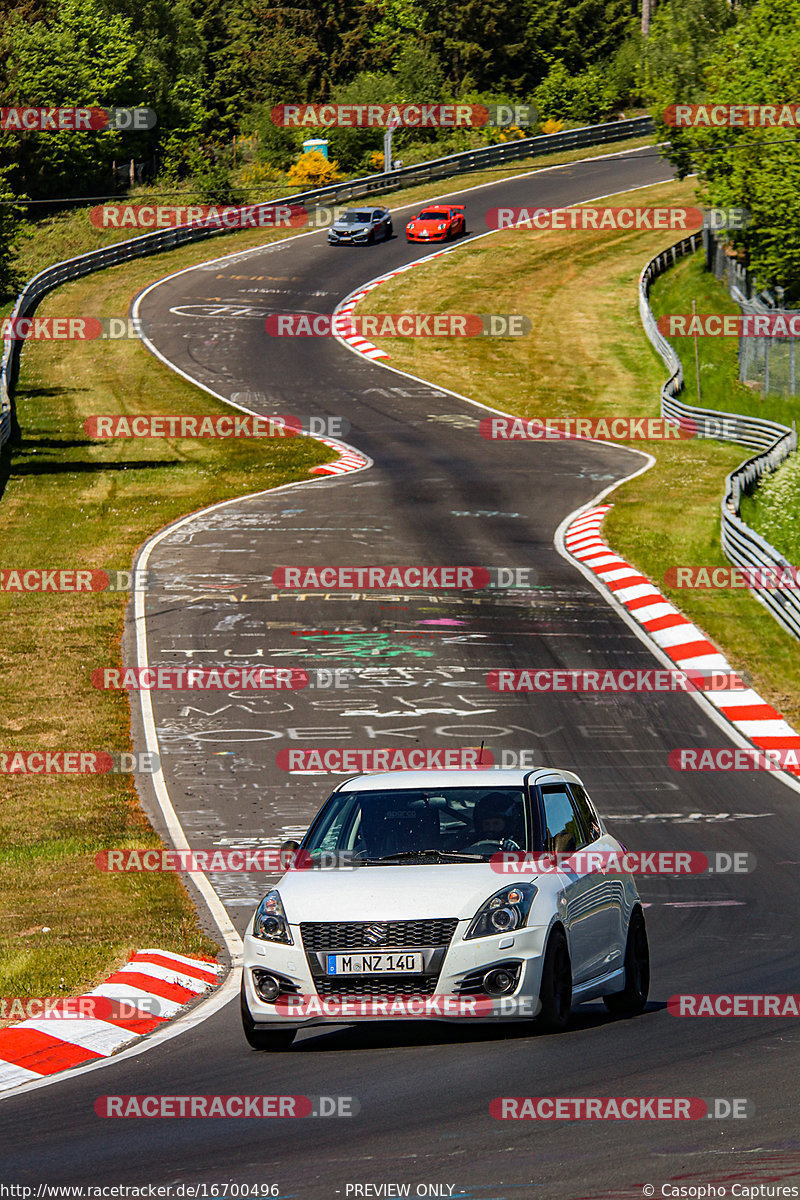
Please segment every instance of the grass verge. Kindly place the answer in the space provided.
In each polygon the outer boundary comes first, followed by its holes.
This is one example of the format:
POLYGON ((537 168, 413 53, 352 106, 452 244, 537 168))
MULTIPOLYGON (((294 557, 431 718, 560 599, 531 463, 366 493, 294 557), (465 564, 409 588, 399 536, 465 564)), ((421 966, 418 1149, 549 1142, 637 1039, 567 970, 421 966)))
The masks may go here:
MULTIPOLYGON (((684 386, 680 397, 685 403, 773 420, 788 425, 797 417, 797 398, 763 393, 740 382, 738 376, 738 339, 730 337, 671 337, 670 341, 684 365, 684 386), (698 398, 695 342, 697 346, 701 393, 698 398)), ((679 261, 677 265, 655 280, 650 293, 651 308, 657 318, 669 314, 692 314, 692 301, 696 301, 696 313, 740 313, 739 307, 731 298, 726 287, 705 267, 703 251, 679 261)))
MULTIPOLYGON (((360 304, 359 312, 522 312, 532 319, 531 335, 516 339, 374 339, 390 353, 390 365, 522 417, 658 416, 660 389, 667 371, 644 334, 638 315, 637 281, 645 262, 677 238, 655 232, 505 231, 477 241, 381 285, 360 304)), ((617 489, 603 531, 612 546, 654 581, 722 649, 736 669, 793 723, 800 724, 800 647, 748 592, 674 590, 664 586, 664 572, 672 565, 727 565, 719 545, 720 505, 724 476, 750 454, 744 447, 704 440, 627 444, 649 451, 658 461, 647 473, 617 489)), ((694 203, 693 186, 687 182, 661 185, 613 197, 607 204, 660 205, 694 203)), ((779 416, 781 401, 765 415, 779 416)), ((690 278, 691 293, 701 281, 690 278)), ((688 311, 677 306, 663 311, 688 311)))
POLYGON ((800 564, 800 528, 797 521, 797 514, 800 509, 800 459, 796 453, 788 459, 772 474, 763 478, 751 496, 743 496, 740 508, 742 518, 784 556, 792 564, 800 564))
MULTIPOLYGON (((331 459, 331 450, 306 438, 285 441, 127 440, 94 443, 84 435, 83 420, 96 413, 218 413, 231 410, 183 381, 132 341, 70 342, 33 342, 26 347, 16 401, 23 442, 2 454, 0 568, 128 568, 136 548, 155 530, 186 513, 216 502, 306 477, 310 467, 331 459)), ((96 852, 111 846, 160 846, 140 808, 130 775, 57 777, 0 775, 0 996, 71 995, 99 981, 139 947, 154 946, 190 953, 216 953, 217 945, 201 932, 194 907, 177 875, 101 872, 93 865, 96 852)), ((0 751, 130 750, 130 712, 126 694, 93 690, 89 677, 94 666, 119 665, 125 594, 21 594, 0 591, 0 751)), ((45 298, 41 315, 64 316, 81 311, 126 313, 132 295, 167 265, 142 259, 75 282, 45 298)), ((173 253, 168 266, 175 269, 210 253, 208 244, 173 253)))

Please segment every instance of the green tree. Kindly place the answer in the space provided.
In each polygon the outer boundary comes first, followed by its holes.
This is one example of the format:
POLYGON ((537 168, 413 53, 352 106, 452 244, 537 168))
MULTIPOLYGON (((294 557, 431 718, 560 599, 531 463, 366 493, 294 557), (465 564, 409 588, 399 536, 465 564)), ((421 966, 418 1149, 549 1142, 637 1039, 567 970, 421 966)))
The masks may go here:
MULTIPOLYGON (((110 15, 94 0, 65 0, 44 19, 29 22, 13 13, 2 33, 7 83, 3 93, 5 105, 40 106, 125 107, 147 104, 146 72, 128 18, 110 15)), ((0 142, 0 155, 9 168, 9 179, 18 194, 25 192, 36 198, 86 194, 88 189, 109 185, 111 160, 141 155, 147 139, 142 135, 103 130, 82 132, 36 132, 6 133, 0 142)))
MULTIPOLYGON (((800 136, 795 128, 697 128, 672 132, 679 163, 694 161, 701 181, 701 197, 716 207, 748 207, 752 218, 746 229, 731 232, 730 239, 763 285, 783 284, 790 299, 800 299, 800 136)), ((703 102, 722 104, 797 104, 797 64, 800 59, 800 0, 758 0, 751 8, 740 11, 738 20, 718 42, 703 69, 699 86, 687 96, 670 96, 670 101, 703 102)))
POLYGON ((15 196, 7 181, 7 173, 0 168, 0 303, 4 303, 13 298, 19 290, 23 281, 15 262, 16 251, 19 240, 26 233, 26 228, 23 224, 23 211, 19 196, 15 196))
POLYGON ((603 72, 598 66, 592 66, 576 75, 570 74, 563 62, 555 62, 544 80, 536 90, 535 97, 540 119, 571 120, 587 124, 598 122, 614 103, 603 72))
POLYGON ((428 103, 441 101, 444 94, 444 72, 440 61, 435 53, 423 43, 413 43, 405 47, 397 60, 394 72, 397 96, 400 100, 428 103))
POLYGON ((521 94, 529 81, 529 48, 527 44, 528 21, 525 6, 517 0, 461 0, 456 4, 441 10, 437 26, 431 29, 431 47, 444 65, 448 81, 454 87, 460 86, 469 74, 471 86, 481 91, 499 89, 521 94))
POLYGON ((737 20, 736 12, 725 0, 668 0, 657 6, 650 33, 644 45, 641 72, 641 85, 652 109, 660 140, 671 142, 671 157, 682 177, 691 169, 691 155, 689 147, 680 133, 665 125, 663 118, 664 110, 673 103, 697 103, 707 96, 705 74, 710 59, 725 33, 737 20))
MULTIPOLYGON (((320 136, 327 137, 329 144, 329 157, 337 160, 342 170, 350 173, 360 168, 373 169, 367 165, 370 153, 382 149, 384 130, 379 128, 332 128, 320 132, 320 136)), ((362 72, 349 83, 332 89, 331 100, 337 104, 392 103, 398 99, 396 82, 393 76, 387 72, 362 72)), ((312 131, 307 136, 315 136, 312 131)))
POLYGON ((369 15, 369 42, 375 56, 370 66, 397 69, 400 61, 405 53, 411 50, 424 48, 420 41, 436 18, 434 12, 414 0, 365 0, 365 6, 369 15))
POLYGON ((576 75, 591 66, 607 62, 635 29, 637 21, 627 0, 528 0, 528 23, 526 33, 530 74, 527 87, 534 87, 542 81, 554 62, 562 62, 571 75, 576 75))

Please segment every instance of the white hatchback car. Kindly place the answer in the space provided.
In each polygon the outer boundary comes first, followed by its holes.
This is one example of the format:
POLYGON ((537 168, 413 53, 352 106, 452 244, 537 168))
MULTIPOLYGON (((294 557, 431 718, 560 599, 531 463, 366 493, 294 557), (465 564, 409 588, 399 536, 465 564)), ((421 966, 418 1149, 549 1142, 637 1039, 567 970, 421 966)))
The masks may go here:
POLYGON ((649 986, 649 950, 641 903, 632 876, 597 867, 604 855, 584 851, 623 855, 626 849, 606 831, 578 777, 566 770, 402 771, 358 776, 338 785, 312 823, 302 843, 285 843, 294 864, 259 904, 245 936, 241 1007, 245 1038, 256 1049, 286 1049, 300 1028, 382 1018, 528 1020, 544 1031, 564 1028, 573 1004, 601 997, 611 1012, 634 1014, 645 1008, 649 986))

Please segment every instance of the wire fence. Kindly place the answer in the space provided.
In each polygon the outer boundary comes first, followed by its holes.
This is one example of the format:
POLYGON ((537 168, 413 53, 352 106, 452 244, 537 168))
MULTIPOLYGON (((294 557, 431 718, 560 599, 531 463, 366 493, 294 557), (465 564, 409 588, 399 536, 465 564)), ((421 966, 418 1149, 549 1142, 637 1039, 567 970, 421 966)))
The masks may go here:
MULTIPOLYGON (((800 371, 795 338, 773 336, 748 336, 739 338, 739 380, 763 394, 796 395, 800 390, 800 371)), ((725 281, 731 296, 739 305, 744 314, 798 317, 798 310, 785 310, 781 307, 783 300, 783 288, 759 289, 756 277, 729 254, 726 244, 718 240, 711 231, 707 231, 704 237, 707 265, 717 278, 725 281)))

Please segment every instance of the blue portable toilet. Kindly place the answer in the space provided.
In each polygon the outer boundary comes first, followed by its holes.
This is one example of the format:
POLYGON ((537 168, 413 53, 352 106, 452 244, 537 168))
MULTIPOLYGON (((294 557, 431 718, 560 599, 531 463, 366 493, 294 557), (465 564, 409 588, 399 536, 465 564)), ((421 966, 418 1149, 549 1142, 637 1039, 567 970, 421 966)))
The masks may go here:
POLYGON ((315 151, 321 153, 326 160, 328 159, 328 140, 316 138, 303 141, 303 153, 315 151))

